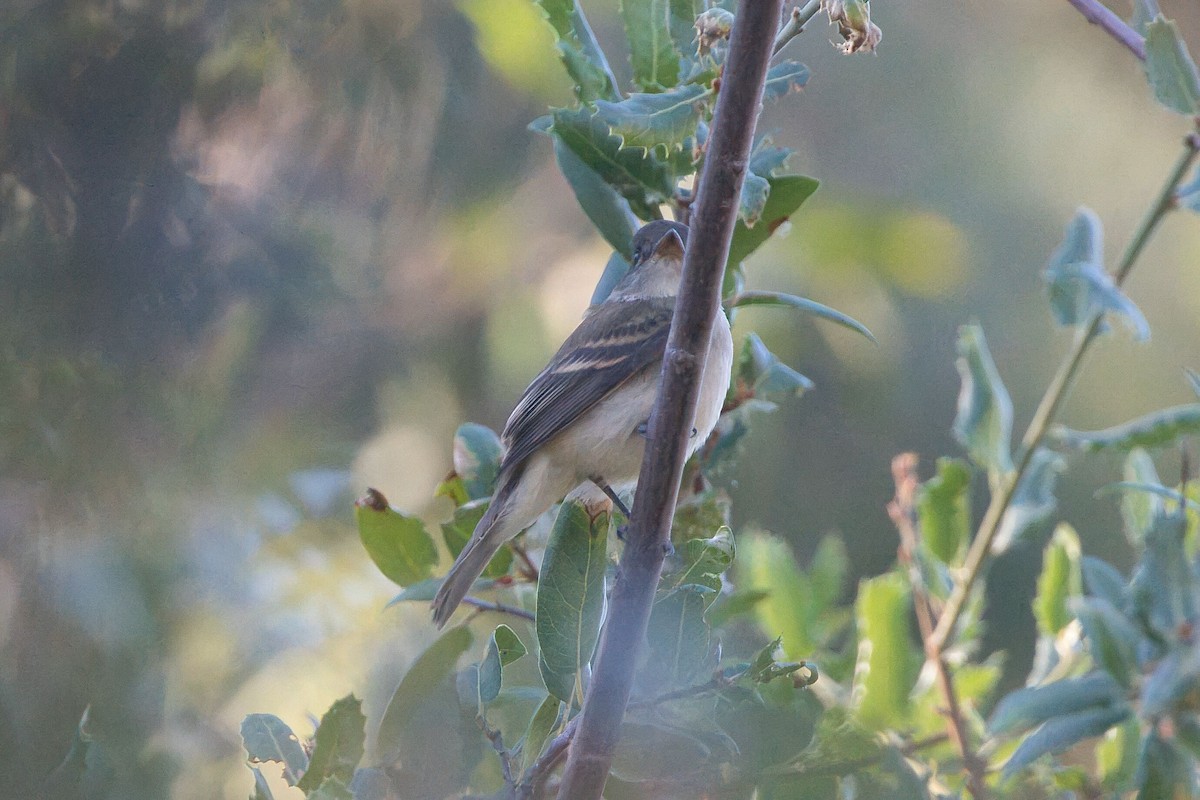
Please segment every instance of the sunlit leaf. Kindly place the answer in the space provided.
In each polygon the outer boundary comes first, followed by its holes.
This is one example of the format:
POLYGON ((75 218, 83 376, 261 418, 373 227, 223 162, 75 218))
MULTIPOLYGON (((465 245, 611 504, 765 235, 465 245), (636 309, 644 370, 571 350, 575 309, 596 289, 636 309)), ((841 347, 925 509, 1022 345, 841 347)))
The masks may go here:
POLYGON ((1200 111, 1200 75, 1174 22, 1160 16, 1145 26, 1146 52, 1145 70, 1156 98, 1162 105, 1177 113, 1190 116, 1200 111))
POLYGON ((733 563, 735 552, 735 544, 732 532, 728 527, 720 527, 713 536, 705 538, 690 538, 681 543, 677 554, 681 563, 677 570, 673 570, 664 577, 663 584, 664 588, 674 589, 690 584, 702 586, 712 590, 713 594, 706 599, 705 608, 716 596, 721 587, 721 576, 733 563))
MULTIPOLYGON (((1130 492, 1121 496, 1121 512, 1123 527, 1127 539, 1134 547, 1140 547, 1153 522, 1163 510, 1163 504, 1157 495, 1150 493, 1130 492)), ((1153 459, 1144 449, 1135 447, 1131 449, 1123 465, 1123 477, 1126 482, 1157 485, 1161 484, 1153 459)))
POLYGON ((1125 705, 1091 708, 1051 718, 1023 741, 1004 766, 1004 775, 1010 776, 1044 755, 1060 752, 1086 739, 1102 735, 1109 729, 1127 719, 1131 712, 1125 705))
POLYGON ((390 507, 381 493, 373 489, 368 489, 366 496, 355 502, 355 514, 361 541, 371 559, 385 576, 400 586, 406 586, 429 577, 438 557, 436 548, 421 519, 403 514, 390 507))
POLYGON ((386 767, 395 762, 404 739, 404 732, 417 708, 431 696, 435 687, 442 683, 454 669, 459 658, 471 644, 472 634, 466 626, 459 626, 449 630, 431 645, 412 663, 390 698, 382 717, 369 761, 373 766, 386 767))
POLYGON ((1140 727, 1135 719, 1129 719, 1121 724, 1110 729, 1096 746, 1095 751, 1097 773, 1102 785, 1109 790, 1122 791, 1127 789, 1136 769, 1140 739, 1140 727))
POLYGON ((1068 598, 1079 596, 1082 592, 1081 549, 1077 534, 1068 526, 1064 524, 1058 527, 1044 550, 1042 570, 1037 582, 1037 593, 1033 602, 1033 610, 1039 632, 1044 635, 1054 636, 1071 621, 1072 617, 1068 609, 1068 598))
MULTIPOLYGON (((587 166, 628 201, 632 210, 643 218, 651 218, 653 208, 671 198, 674 188, 674 180, 668 167, 647 148, 626 146, 621 136, 611 133, 607 122, 598 115, 584 108, 574 110, 554 109, 552 133, 560 140, 587 166)), ((621 249, 622 255, 629 257, 631 253, 621 249)))
POLYGON ((937 474, 922 485, 918 497, 918 513, 922 541, 932 554, 946 564, 954 564, 965 546, 971 530, 971 522, 969 489, 971 472, 968 463, 958 459, 939 458, 937 464, 937 474))
POLYGON ((711 93, 701 85, 686 84, 667 91, 655 94, 635 93, 620 102, 597 101, 596 106, 602 118, 610 125, 612 132, 621 136, 626 147, 664 148, 668 151, 681 147, 685 139, 694 133, 699 117, 699 102, 711 93))
POLYGON ((739 291, 727 300, 726 305, 735 308, 751 306, 777 306, 793 308, 822 319, 833 322, 861 334, 873 342, 878 341, 866 326, 849 316, 830 307, 810 299, 780 292, 755 290, 739 291))
POLYGON ((1139 800, 1187 800, 1196 796, 1196 772, 1193 760, 1180 751, 1176 744, 1161 737, 1158 732, 1150 730, 1143 740, 1134 780, 1139 800))
POLYGON ((627 201, 558 137, 554 138, 555 158, 561 172, 571 188, 582 209, 608 243, 618 252, 629 259, 632 253, 632 236, 638 222, 627 201))
POLYGON ((839 535, 829 534, 821 539, 814 553, 809 571, 810 583, 813 601, 813 613, 821 615, 839 599, 844 588, 850 565, 845 543, 839 535))
POLYGON ((855 618, 859 636, 858 655, 854 679, 854 701, 857 707, 857 718, 866 726, 879 729, 902 726, 909 708, 908 699, 917 675, 919 660, 912 644, 909 619, 910 606, 909 589, 903 578, 896 572, 861 581, 855 609, 855 618))
POLYGON ((315 735, 315 744, 308 768, 297 785, 307 793, 323 786, 326 779, 335 779, 346 785, 351 781, 356 767, 363 756, 366 719, 361 710, 361 701, 350 695, 335 702, 322 717, 315 735))
POLYGON ((1107 600, 1096 597, 1074 597, 1068 603, 1068 608, 1080 622, 1092 656, 1096 663, 1124 685, 1129 687, 1137 670, 1137 653, 1143 637, 1133 621, 1115 608, 1107 600))
POLYGON ((1055 510, 1057 503, 1054 493, 1058 476, 1065 467, 1065 460, 1055 452, 1040 447, 1034 454, 1028 467, 1022 476, 1008 508, 1003 517, 991 546, 991 553, 996 554, 1002 553, 1035 526, 1048 518, 1055 510))
POLYGON ((764 102, 772 101, 794 91, 800 91, 806 84, 810 77, 810 70, 804 65, 794 61, 786 60, 772 66, 768 71, 765 82, 763 98, 764 102))
POLYGON ((754 611, 762 630, 770 635, 782 636, 784 650, 790 659, 802 659, 811 655, 816 645, 810 629, 811 587, 798 568, 788 545, 780 539, 764 534, 752 534, 741 538, 738 562, 738 584, 747 590, 767 592, 767 597, 755 605, 754 611))
POLYGON ((633 72, 633 82, 641 91, 656 91, 672 87, 678 82, 680 65, 680 53, 676 48, 671 35, 670 16, 671 12, 669 0, 621 0, 620 8, 630 49, 630 59, 633 72))
POLYGON ((619 96, 616 80, 613 76, 603 52, 597 42, 585 17, 578 0, 536 0, 557 35, 560 55, 568 73, 577 86, 576 91, 579 99, 585 102, 591 102, 599 98, 615 98, 619 96))
POLYGON ((573 702, 577 676, 590 660, 598 635, 604 604, 604 575, 607 562, 606 548, 610 517, 604 512, 593 518, 581 503, 569 499, 560 507, 541 566, 537 591, 537 610, 536 629, 539 647, 539 666, 543 680, 551 694, 564 702, 573 702))
POLYGON ((1097 431, 1076 431, 1060 425, 1050 430, 1050 437, 1060 445, 1090 452, 1108 449, 1128 450, 1137 447, 1152 448, 1172 445, 1181 437, 1200 433, 1200 403, 1170 407, 1135 419, 1121 425, 1097 431))
POLYGON ((1013 468, 1010 449, 1012 418, 1011 401, 990 354, 982 328, 974 324, 961 327, 957 344, 958 358, 956 363, 961 379, 961 387, 953 429, 955 437, 967 450, 972 460, 992 473, 1009 473, 1013 468))
POLYGON ((283 765, 283 776, 289 785, 296 786, 309 765, 309 759, 297 737, 288 725, 273 714, 257 713, 246 716, 241 725, 241 734, 242 742, 251 763, 277 762, 283 765))

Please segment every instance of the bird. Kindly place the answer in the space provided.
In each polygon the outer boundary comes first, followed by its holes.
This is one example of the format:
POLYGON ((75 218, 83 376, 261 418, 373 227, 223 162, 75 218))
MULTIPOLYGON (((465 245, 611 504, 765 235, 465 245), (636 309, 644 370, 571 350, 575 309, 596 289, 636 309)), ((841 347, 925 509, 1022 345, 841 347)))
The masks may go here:
MULTIPOLYGON (((648 422, 655 403, 665 349, 681 279, 689 227, 677 221, 657 220, 645 224, 633 235, 630 268, 604 300, 590 307, 577 327, 523 393, 500 435, 504 450, 491 503, 445 577, 431 605, 434 625, 442 629, 500 547, 534 523, 546 511, 574 489, 590 482, 603 491, 623 513, 629 516, 613 486, 627 486, 635 482, 642 464, 648 422)), ((726 315, 718 310, 712 330, 688 452, 689 456, 705 441, 717 424, 731 378, 733 340, 726 315)))

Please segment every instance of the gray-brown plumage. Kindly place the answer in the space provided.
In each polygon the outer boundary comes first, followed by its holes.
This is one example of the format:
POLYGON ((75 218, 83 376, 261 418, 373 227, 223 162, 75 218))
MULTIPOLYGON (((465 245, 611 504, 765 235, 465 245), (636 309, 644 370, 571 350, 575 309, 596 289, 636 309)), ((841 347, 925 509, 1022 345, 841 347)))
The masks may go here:
MULTIPOLYGON (((687 227, 673 221, 654 221, 642 227, 634 237, 632 266, 605 301, 588 309, 583 320, 524 393, 501 434, 506 449, 491 504, 446 577, 433 602, 433 619, 438 628, 444 625, 498 549, 576 487, 590 479, 618 486, 636 480, 644 449, 643 427, 652 411, 681 274, 687 227)), ((728 385, 732 359, 732 340, 724 314, 717 314, 694 427, 693 450, 706 439, 716 423, 728 385)))

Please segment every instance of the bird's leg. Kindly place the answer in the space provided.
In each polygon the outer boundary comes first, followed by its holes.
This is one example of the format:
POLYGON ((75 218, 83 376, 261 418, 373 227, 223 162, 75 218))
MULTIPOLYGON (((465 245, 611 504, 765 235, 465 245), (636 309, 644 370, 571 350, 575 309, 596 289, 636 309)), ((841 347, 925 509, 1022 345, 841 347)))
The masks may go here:
POLYGON ((590 479, 596 486, 602 490, 626 519, 626 525, 619 526, 617 530, 617 535, 620 540, 624 542, 624 535, 627 524, 631 517, 631 513, 624 503, 613 489, 603 477, 593 475, 590 479))

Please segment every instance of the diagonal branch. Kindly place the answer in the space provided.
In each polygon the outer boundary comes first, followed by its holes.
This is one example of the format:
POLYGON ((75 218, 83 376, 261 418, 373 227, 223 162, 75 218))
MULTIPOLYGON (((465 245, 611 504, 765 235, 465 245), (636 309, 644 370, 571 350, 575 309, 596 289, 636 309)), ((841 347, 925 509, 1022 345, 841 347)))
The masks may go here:
POLYGON ((1134 30, 1120 17, 1097 0, 1068 0, 1085 18, 1089 22, 1097 25, 1107 32, 1111 37, 1131 51, 1140 60, 1145 61, 1146 55, 1144 38, 1134 30))
POLYGON ((667 545, 712 327, 720 306, 722 280, 772 47, 781 15, 783 0, 740 0, 714 118, 708 153, 693 212, 681 286, 667 347, 657 401, 652 417, 628 537, 611 595, 609 618, 603 633, 593 673, 558 795, 561 800, 597 800, 603 791, 629 695, 667 545))

